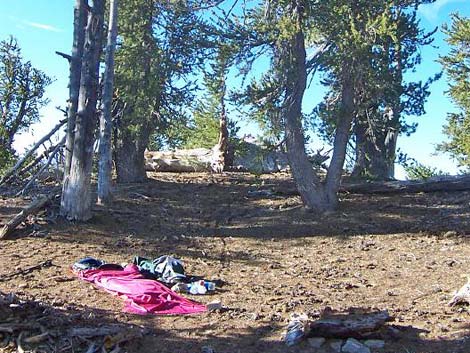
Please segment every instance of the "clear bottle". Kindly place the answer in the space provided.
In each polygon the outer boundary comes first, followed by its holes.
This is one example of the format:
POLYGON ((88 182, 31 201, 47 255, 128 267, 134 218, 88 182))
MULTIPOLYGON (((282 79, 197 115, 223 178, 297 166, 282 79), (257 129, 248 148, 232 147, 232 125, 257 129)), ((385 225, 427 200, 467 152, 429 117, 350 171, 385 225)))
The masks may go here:
POLYGON ((205 285, 205 281, 201 280, 200 281, 196 281, 189 284, 189 293, 194 295, 198 295, 198 294, 202 295, 207 293, 207 289, 205 285))
POLYGON ((205 294, 209 291, 214 291, 217 285, 213 282, 203 280, 199 280, 191 283, 188 285, 188 289, 190 294, 205 294))
POLYGON ((204 285, 208 291, 214 291, 216 288, 216 284, 213 282, 208 281, 204 281, 204 285))

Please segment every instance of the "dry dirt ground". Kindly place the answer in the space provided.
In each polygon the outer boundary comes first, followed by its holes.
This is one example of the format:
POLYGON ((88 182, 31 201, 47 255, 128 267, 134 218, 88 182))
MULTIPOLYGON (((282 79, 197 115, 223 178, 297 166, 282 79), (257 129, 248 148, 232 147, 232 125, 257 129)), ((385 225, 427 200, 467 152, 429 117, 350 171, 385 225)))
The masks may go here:
MULTIPOLYGON (((466 283, 470 262, 470 192, 388 195, 364 195, 342 194, 339 212, 322 215, 303 211, 298 196, 284 196, 281 191, 290 181, 286 175, 256 176, 241 174, 210 175, 204 174, 152 174, 146 183, 122 185, 117 188, 115 201, 109 209, 96 207, 93 219, 85 224, 75 224, 54 217, 57 210, 53 209, 35 219, 36 226, 25 226, 10 240, 0 241, 0 292, 14 292, 19 298, 36 301, 57 313, 57 320, 63 325, 131 323, 148 329, 149 334, 124 346, 127 352, 201 352, 202 347, 210 345, 217 353, 278 352, 316 352, 307 342, 289 348, 280 340, 292 312, 314 314, 328 307, 338 311, 354 307, 364 310, 387 309, 393 317, 392 330, 384 333, 385 347, 377 352, 440 352, 445 353, 470 352, 470 313, 467 307, 451 308, 446 305, 454 291, 466 283), (187 273, 219 281, 220 286, 214 295, 191 297, 204 303, 220 298, 225 309, 219 312, 190 316, 139 316, 121 313, 121 300, 76 279, 69 269, 71 264, 82 257, 91 256, 117 263, 130 261, 136 255, 154 258, 164 254, 171 254, 183 260, 187 273), (5 276, 50 259, 53 265, 9 278, 5 276), (256 192, 260 190, 274 191, 273 195, 256 192)), ((27 200, 3 196, 0 200, 0 223, 5 223, 27 200)), ((63 351, 80 351, 69 347, 63 351)))

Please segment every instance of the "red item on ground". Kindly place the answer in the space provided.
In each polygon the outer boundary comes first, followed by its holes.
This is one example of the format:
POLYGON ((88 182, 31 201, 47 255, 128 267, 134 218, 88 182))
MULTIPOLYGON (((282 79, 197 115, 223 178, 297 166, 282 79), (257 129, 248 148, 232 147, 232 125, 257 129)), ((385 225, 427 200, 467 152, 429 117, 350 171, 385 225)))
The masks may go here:
POLYGON ((143 315, 151 313, 159 315, 171 315, 190 314, 204 312, 207 310, 205 305, 194 302, 179 295, 158 281, 147 279, 140 273, 136 265, 130 264, 122 270, 87 270, 78 272, 79 278, 92 283, 105 290, 124 299, 125 305, 123 311, 143 315))

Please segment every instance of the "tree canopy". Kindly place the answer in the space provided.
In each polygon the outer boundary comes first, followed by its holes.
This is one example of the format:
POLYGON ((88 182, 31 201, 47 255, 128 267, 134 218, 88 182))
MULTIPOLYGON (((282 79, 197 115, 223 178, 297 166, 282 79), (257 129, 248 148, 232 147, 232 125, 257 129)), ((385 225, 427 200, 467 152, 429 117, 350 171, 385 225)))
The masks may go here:
POLYGON ((39 110, 43 107, 48 104, 49 100, 45 96, 46 87, 53 81, 45 73, 40 70, 33 67, 30 61, 25 61, 22 56, 20 47, 16 39, 12 37, 8 39, 0 42, 0 165, 4 165, 13 155, 15 152, 12 146, 16 134, 23 132, 33 124, 39 120, 39 110))
POLYGON ((446 152, 456 159, 460 166, 470 169, 470 19, 463 17, 458 14, 452 14, 452 25, 443 27, 444 32, 447 36, 447 42, 451 46, 451 50, 449 54, 441 57, 440 61, 448 78, 450 87, 447 93, 458 108, 458 112, 448 114, 447 123, 444 128, 444 133, 448 136, 449 140, 439 145, 438 150, 446 152))

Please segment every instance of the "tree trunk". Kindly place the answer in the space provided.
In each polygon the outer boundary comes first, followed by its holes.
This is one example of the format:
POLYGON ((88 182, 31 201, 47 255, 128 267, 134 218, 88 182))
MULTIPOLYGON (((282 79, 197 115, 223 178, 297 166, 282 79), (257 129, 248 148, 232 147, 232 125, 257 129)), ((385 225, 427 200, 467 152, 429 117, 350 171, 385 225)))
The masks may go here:
POLYGON ((211 166, 212 171, 218 173, 222 173, 224 169, 228 166, 228 152, 229 134, 227 124, 227 120, 225 104, 224 96, 225 94, 225 83, 224 87, 220 102, 221 106, 221 115, 219 121, 219 139, 217 144, 213 148, 211 166))
MULTIPOLYGON (((356 129, 356 150, 358 147, 358 141, 364 141, 360 151, 366 158, 360 158, 356 160, 354 175, 362 176, 377 180, 389 180, 394 179, 397 142, 401 127, 400 118, 402 109, 401 102, 401 97, 403 93, 402 80, 403 82, 402 49, 399 40, 395 46, 395 50, 390 70, 396 87, 395 91, 389 94, 389 105, 385 110, 383 118, 378 127, 370 127, 366 130, 356 129)), ((388 45, 386 50, 388 53, 388 45)), ((359 157, 356 152, 356 157, 359 157)))
POLYGON ((118 183, 136 183, 145 181, 147 177, 146 175, 144 154, 149 138, 149 130, 146 124, 143 124, 137 133, 132 133, 127 128, 121 129, 116 150, 116 159, 117 179, 118 183))
POLYGON ((320 211, 324 211, 329 209, 328 201, 324 192, 324 189, 309 160, 305 150, 305 141, 302 126, 302 114, 301 109, 303 97, 306 86, 306 78, 307 78, 305 61, 306 57, 304 37, 303 32, 299 30, 289 42, 287 48, 281 49, 281 56, 280 60, 283 61, 283 69, 286 70, 286 77, 284 82, 286 95, 282 112, 282 117, 285 123, 286 145, 289 162, 294 180, 303 202, 306 207, 320 211))
POLYGON ((82 62, 85 38, 85 28, 87 16, 87 6, 84 0, 75 0, 74 17, 74 25, 73 40, 72 55, 70 58, 70 67, 69 98, 68 115, 66 135, 65 157, 64 176, 64 180, 69 176, 74 140, 74 134, 76 117, 78 106, 78 100, 79 96, 82 62))
POLYGON ((352 63, 344 62, 342 70, 342 78, 341 111, 339 116, 339 120, 337 124, 333 146, 333 154, 328 169, 326 180, 326 191, 329 209, 335 209, 338 204, 338 193, 340 185, 346 153, 347 146, 350 136, 350 130, 354 115, 354 87, 353 76, 351 73, 353 67, 352 63))
POLYGON ((91 195, 90 184, 92 164, 94 135, 97 121, 97 114, 96 110, 99 72, 99 62, 102 45, 104 9, 105 0, 93 0, 93 6, 89 8, 84 47, 81 73, 78 106, 76 117, 73 147, 69 175, 64 178, 61 207, 61 214, 71 220, 88 220, 91 216, 91 195))
POLYGON ((366 138, 367 128, 366 124, 362 122, 360 118, 358 118, 354 126, 355 148, 355 160, 353 169, 352 176, 356 177, 360 177, 364 176, 364 170, 366 170, 367 166, 366 142, 366 138))
POLYGON ((390 180, 394 178, 394 167, 396 152, 396 146, 399 129, 399 123, 395 122, 392 109, 389 108, 384 115, 384 121, 380 123, 380 127, 369 127, 367 122, 361 121, 357 122, 354 130, 356 141, 356 160, 353 172, 353 176, 363 177, 376 180, 390 180))
POLYGON ((111 0, 110 2, 107 45, 106 49, 104 81, 102 99, 102 103, 100 121, 99 157, 98 192, 98 203, 103 204, 109 203, 111 197, 112 169, 111 135, 112 129, 112 117, 111 115, 113 94, 114 72, 114 55, 116 44, 117 30, 118 0, 111 0))

